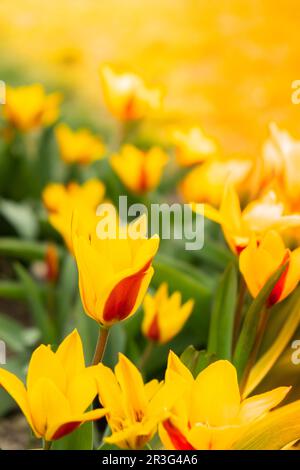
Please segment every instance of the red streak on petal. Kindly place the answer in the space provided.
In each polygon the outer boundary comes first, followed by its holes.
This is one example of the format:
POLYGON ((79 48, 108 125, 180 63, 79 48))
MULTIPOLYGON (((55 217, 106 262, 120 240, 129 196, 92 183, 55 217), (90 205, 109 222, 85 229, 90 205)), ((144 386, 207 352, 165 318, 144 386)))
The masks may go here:
POLYGON ((286 263, 288 264, 287 265, 282 274, 280 278, 274 287, 268 299, 267 304, 268 308, 272 307, 273 305, 279 301, 283 291, 285 284, 287 275, 289 268, 290 253, 288 250, 285 254, 280 266, 282 266, 286 263))
POLYGON ((52 440, 56 440, 61 438, 72 432, 77 428, 80 426, 81 422, 76 421, 74 422, 69 422, 64 424, 57 429, 52 438, 52 440))
POLYGON ((150 339, 153 341, 159 341, 160 337, 160 333, 158 321, 158 317, 157 313, 156 313, 149 328, 147 335, 149 339, 150 339))
POLYGON ((124 320, 131 312, 134 307, 142 282, 152 261, 152 258, 141 270, 136 273, 121 280, 112 290, 106 302, 103 314, 103 319, 107 322, 124 320))
POLYGON ((170 420, 163 421, 163 425, 172 443, 176 450, 196 450, 187 440, 183 434, 174 426, 173 425, 170 420))
POLYGON ((242 251, 247 247, 245 246, 237 246, 239 245, 235 246, 236 251, 237 255, 240 255, 242 251))

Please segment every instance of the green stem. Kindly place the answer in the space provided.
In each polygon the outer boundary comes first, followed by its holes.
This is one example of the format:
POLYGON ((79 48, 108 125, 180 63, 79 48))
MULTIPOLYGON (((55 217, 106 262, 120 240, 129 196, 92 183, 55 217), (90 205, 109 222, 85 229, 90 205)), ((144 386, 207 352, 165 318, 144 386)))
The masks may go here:
POLYGON ((99 332, 97 343, 94 355, 93 361, 93 365, 96 365, 102 362, 106 347, 109 334, 109 328, 100 327, 99 332))
POLYGON ((156 344, 152 341, 149 341, 146 346, 140 360, 139 364, 139 368, 142 369, 146 366, 145 365, 150 357, 155 345, 156 344))
POLYGON ((48 441, 44 440, 43 449, 44 450, 51 450, 52 442, 53 441, 48 441))

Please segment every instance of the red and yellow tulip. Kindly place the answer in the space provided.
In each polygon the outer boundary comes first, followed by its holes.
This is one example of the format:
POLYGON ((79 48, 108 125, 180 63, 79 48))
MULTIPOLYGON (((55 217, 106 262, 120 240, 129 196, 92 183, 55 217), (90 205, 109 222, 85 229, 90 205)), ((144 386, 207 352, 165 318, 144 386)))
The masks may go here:
POLYGON ((111 156, 111 165, 125 186, 135 193, 144 193, 155 189, 159 184, 165 167, 168 161, 168 157, 166 153, 158 147, 154 147, 145 152, 131 145, 124 145, 119 153, 111 156))
POLYGON ((218 207, 222 199, 225 185, 230 183, 243 192, 243 186, 250 173, 252 166, 252 162, 247 160, 239 160, 235 159, 222 161, 213 159, 197 166, 189 173, 184 178, 179 186, 179 190, 185 202, 207 203, 212 205, 218 207))
POLYGON ((236 371, 233 365, 229 361, 220 360, 210 365, 205 369, 194 379, 191 373, 174 353, 170 352, 166 374, 166 384, 171 383, 174 379, 177 387, 179 375, 185 385, 185 390, 182 396, 171 410, 170 417, 159 426, 159 435, 166 449, 171 450, 215 450, 230 449, 237 440, 246 432, 249 425, 262 419, 271 409, 275 407, 284 399, 290 388, 286 387, 280 387, 265 393, 241 400, 236 371))
POLYGON ((217 151, 217 147, 214 140, 206 136, 201 128, 197 127, 193 127, 185 132, 179 129, 172 130, 172 143, 175 145, 176 159, 180 166, 187 167, 201 163, 215 155, 217 151))
POLYGON ((183 304, 182 304, 180 292, 175 292, 169 296, 168 293, 168 287, 166 283, 163 282, 153 297, 150 293, 146 295, 143 303, 144 309, 144 317, 142 325, 142 332, 149 340, 163 344, 171 340, 174 336, 178 334, 191 314, 194 306, 194 301, 190 300, 183 304))
POLYGON ((75 210, 82 214, 82 218, 78 218, 83 222, 78 228, 79 231, 88 231, 92 223, 96 224, 96 209, 103 199, 105 192, 105 186, 99 180, 93 179, 86 182, 80 186, 78 183, 72 182, 65 186, 57 183, 51 183, 43 190, 43 202, 49 214, 49 221, 53 226, 62 236, 71 253, 73 253, 72 230, 72 219, 75 210))
POLYGON ((99 397, 101 403, 107 410, 107 418, 112 434, 104 440, 125 449, 141 449, 148 442, 149 442, 157 430, 158 423, 168 417, 169 411, 182 391, 179 382, 175 391, 171 393, 171 385, 164 385, 156 380, 152 380, 145 384, 140 373, 133 363, 123 355, 119 353, 119 361, 115 368, 114 372, 110 369, 102 364, 98 365, 98 371, 97 375, 98 379, 99 397))
POLYGON ((146 116, 151 111, 160 109, 162 105, 162 94, 160 89, 147 87, 143 81, 139 76, 132 73, 115 73, 110 66, 106 65, 101 67, 100 74, 102 88, 105 102, 107 107, 113 116, 123 121, 127 121, 140 119, 146 116))
POLYGON ((69 164, 75 163, 84 164, 88 164, 102 157, 105 149, 102 140, 98 137, 94 135, 87 129, 80 129, 74 132, 71 128, 64 124, 60 124, 55 130, 57 140, 61 156, 64 161, 69 164))
POLYGON ((0 369, 0 384, 11 396, 17 403, 27 420, 36 437, 43 438, 47 441, 53 441, 61 438, 78 428, 82 423, 104 417, 106 409, 98 409, 91 411, 86 411, 92 403, 97 393, 97 383, 95 377, 96 367, 85 367, 82 344, 79 335, 75 329, 72 334, 68 335, 54 353, 49 346, 41 345, 33 352, 28 369, 26 387, 21 380, 11 373, 4 369, 0 369))
POLYGON ((272 191, 268 192, 259 199, 253 201, 246 206, 244 210, 241 209, 239 198, 236 191, 232 185, 227 185, 224 191, 221 204, 219 210, 209 205, 204 205, 204 215, 208 218, 220 224, 222 228, 226 241, 234 253, 239 254, 248 244, 253 234, 260 238, 269 230, 274 229, 282 231, 291 227, 298 227, 300 224, 300 214, 285 214, 285 205, 280 201, 278 201, 276 194, 272 191))
POLYGON ((269 231, 259 242, 254 236, 251 240, 248 246, 244 249, 240 255, 239 262, 240 270, 245 280, 252 297, 256 297, 272 274, 281 266, 286 265, 284 271, 279 280, 273 289, 268 302, 270 306, 286 298, 296 287, 300 279, 300 247, 292 251, 285 247, 283 240, 278 233, 274 231, 269 231))
POLYGON ((4 107, 4 115, 9 124, 14 128, 24 132, 54 123, 57 119, 59 115, 59 105, 62 99, 60 93, 54 93, 47 95, 42 85, 38 84, 33 84, 35 85, 23 86, 14 88, 10 87, 7 88, 6 97, 6 103, 4 107))
POLYGON ((125 227, 119 227, 113 236, 99 238, 92 228, 89 233, 79 233, 75 225, 73 236, 74 251, 79 273, 79 284, 82 302, 86 313, 100 324, 108 327, 117 322, 124 320, 133 315, 142 302, 154 272, 152 265, 152 261, 158 249, 160 239, 155 235, 149 239, 145 238, 147 228, 139 219, 125 227), (133 236, 130 235, 138 225, 139 227, 138 233, 133 236))

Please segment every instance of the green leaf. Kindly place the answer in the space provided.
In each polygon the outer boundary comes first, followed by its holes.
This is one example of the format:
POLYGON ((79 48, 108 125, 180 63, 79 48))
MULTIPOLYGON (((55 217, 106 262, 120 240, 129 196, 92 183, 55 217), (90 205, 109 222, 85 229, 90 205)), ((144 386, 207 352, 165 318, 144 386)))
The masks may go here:
POLYGON ((86 422, 73 432, 59 440, 53 442, 52 447, 53 450, 93 450, 93 422, 86 422))
POLYGON ((189 345, 185 350, 180 357, 181 360, 192 373, 195 379, 199 373, 209 365, 217 360, 217 355, 211 354, 204 350, 198 351, 193 347, 195 346, 189 345))
POLYGON ((267 302, 268 299, 274 287, 279 280, 286 266, 284 265, 279 268, 269 279, 256 298, 252 302, 248 310, 245 315, 245 319, 243 325, 237 344, 234 354, 233 363, 236 367, 239 380, 241 380, 244 370, 253 347, 255 340, 258 324, 260 319, 260 315, 267 302))
POLYGON ((19 278, 22 282, 26 291, 26 298, 34 324, 39 328, 42 337, 42 341, 47 344, 51 344, 56 341, 55 337, 53 325, 48 315, 42 299, 41 293, 38 287, 34 281, 23 266, 19 264, 15 264, 15 270, 19 278))
POLYGON ((194 377, 197 377, 198 374, 207 367, 218 359, 219 358, 215 355, 217 354, 209 353, 205 350, 200 350, 199 353, 197 360, 194 367, 194 377))
POLYGON ((2 215, 11 225, 20 236, 28 239, 35 238, 38 232, 38 224, 36 216, 31 206, 25 203, 20 202, 16 203, 12 201, 1 199, 0 204, 0 212, 2 215))
POLYGON ((245 397, 249 395, 268 373, 286 347, 293 336, 300 322, 300 289, 297 289, 288 301, 282 308, 282 313, 285 317, 285 321, 274 342, 270 347, 259 359, 252 369, 249 376, 244 394, 245 397))
POLYGON ((234 318, 237 294, 237 275, 235 265, 230 263, 226 269, 217 287, 212 312, 209 333, 208 347, 207 349, 209 353, 215 353, 219 359, 226 359, 231 360, 232 356, 232 348, 233 334, 234 318))
POLYGON ((7 315, 0 313, 0 339, 5 342, 10 349, 15 352, 23 352, 26 347, 26 343, 25 338, 23 333, 24 331, 24 326, 19 323, 11 317, 7 315))
POLYGON ((291 442, 300 438, 300 401, 296 401, 269 413, 265 418, 264 418, 251 424, 247 430, 242 436, 234 445, 234 450, 279 450, 291 442))
MULTIPOLYGON (((44 260, 46 255, 47 244, 43 243, 26 240, 21 240, 14 238, 0 238, 0 255, 5 256, 16 258, 23 260, 31 261, 36 260, 44 260)), ((59 248, 58 250, 59 254, 60 252, 59 248)))

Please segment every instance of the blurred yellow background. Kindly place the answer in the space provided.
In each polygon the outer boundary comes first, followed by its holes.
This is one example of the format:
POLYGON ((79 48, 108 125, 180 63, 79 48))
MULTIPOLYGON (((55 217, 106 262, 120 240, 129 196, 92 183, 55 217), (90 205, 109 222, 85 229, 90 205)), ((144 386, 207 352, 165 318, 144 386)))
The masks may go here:
POLYGON ((299 59, 300 19, 299 1, 294 0, 144 0, 53 0, 48 2, 40 0, 0 0, 0 79, 12 76, 12 83, 24 83, 40 81, 54 87, 70 88, 84 104, 85 108, 95 112, 102 103, 97 70, 101 62, 109 62, 139 73, 150 83, 164 85, 166 93, 165 116, 166 121, 180 120, 185 123, 202 125, 209 134, 216 137, 226 154, 240 152, 246 155, 259 151, 270 121, 275 121, 292 132, 296 136, 300 136, 300 107, 291 103, 291 82, 300 78, 299 59))

